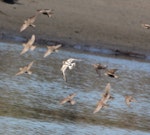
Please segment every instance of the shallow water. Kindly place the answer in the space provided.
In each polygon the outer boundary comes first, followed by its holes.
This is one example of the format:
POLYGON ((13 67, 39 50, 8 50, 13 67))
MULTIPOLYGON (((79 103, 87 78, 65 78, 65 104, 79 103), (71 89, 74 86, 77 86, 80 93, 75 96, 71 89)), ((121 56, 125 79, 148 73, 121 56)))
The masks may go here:
POLYGON ((87 135, 97 135, 101 134, 108 135, 106 134, 118 135, 148 135, 150 131, 150 88, 150 63, 143 60, 137 61, 133 59, 124 59, 116 57, 108 57, 96 55, 86 54, 78 52, 67 51, 62 48, 58 53, 54 53, 46 58, 43 57, 47 47, 38 47, 32 52, 28 52, 20 57, 20 53, 22 49, 22 45, 2 43, 0 43, 0 124, 0 134, 13 135, 18 135, 23 134, 27 135, 34 134, 39 135, 60 134, 65 135, 69 134, 80 135, 84 134, 87 135), (111 85, 111 93, 114 99, 108 102, 109 106, 108 108, 104 108, 97 113, 93 114, 94 109, 102 94, 105 87, 109 81, 111 85), (103 73, 101 77, 98 76, 92 66, 95 63, 102 63, 107 64, 109 68, 115 68, 119 69, 116 74, 120 77, 117 79, 105 77, 103 73), (82 62, 77 62, 75 69, 67 73, 68 83, 64 82, 60 69, 63 61, 71 57, 82 59, 82 62), (19 76, 15 76, 21 66, 22 67, 34 60, 35 62, 32 68, 33 75, 24 74, 19 76), (75 99, 77 103, 73 106, 67 103, 63 105, 58 104, 62 99, 72 93, 77 93, 75 99), (136 98, 137 102, 132 103, 130 108, 124 103, 124 95, 131 94, 136 98))

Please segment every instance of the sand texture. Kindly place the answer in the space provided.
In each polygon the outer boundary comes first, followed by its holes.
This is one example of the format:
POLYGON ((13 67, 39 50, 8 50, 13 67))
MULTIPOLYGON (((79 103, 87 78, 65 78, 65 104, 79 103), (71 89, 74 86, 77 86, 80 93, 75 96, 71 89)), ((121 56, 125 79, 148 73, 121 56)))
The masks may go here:
POLYGON ((85 46, 91 46, 99 48, 103 48, 116 50, 127 51, 131 51, 143 53, 150 54, 150 30, 141 27, 141 23, 150 23, 150 14, 149 16, 150 8, 150 0, 112 0, 114 1, 107 0, 18 0, 18 4, 8 4, 0 1, 0 37, 3 41, 4 36, 8 36, 12 35, 24 37, 29 38, 33 34, 35 34, 37 39, 43 39, 50 40, 63 43, 71 46, 79 44, 85 46), (37 9, 54 9, 54 15, 50 18, 44 15, 40 15, 35 22, 37 28, 31 28, 31 27, 20 33, 19 30, 25 19, 35 14, 37 9))

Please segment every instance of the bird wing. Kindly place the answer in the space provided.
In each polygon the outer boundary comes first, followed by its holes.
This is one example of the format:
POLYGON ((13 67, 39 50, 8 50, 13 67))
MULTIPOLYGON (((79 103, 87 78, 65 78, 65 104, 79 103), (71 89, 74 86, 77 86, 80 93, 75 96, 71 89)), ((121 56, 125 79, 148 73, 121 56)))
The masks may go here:
POLYGON ((110 83, 108 83, 105 88, 105 92, 103 93, 108 94, 109 94, 111 86, 110 83))
POLYGON ((25 53, 29 50, 29 48, 26 44, 22 44, 24 45, 24 47, 20 54, 21 55, 25 53))
POLYGON ((21 71, 17 73, 16 72, 16 76, 20 75, 26 72, 21 71))
POLYGON ((51 48, 50 49, 48 45, 48 49, 44 55, 44 58, 51 54, 53 51, 51 48))
POLYGON ((43 13, 45 11, 42 9, 37 10, 38 13, 43 13))
POLYGON ((17 73, 16 72, 16 76, 20 75, 26 72, 27 67, 26 66, 24 67, 17 73))
POLYGON ((31 52, 32 51, 37 47, 32 45, 30 48, 31 52))
POLYGON ((35 36, 34 33, 28 41, 27 44, 29 44, 31 46, 35 41, 35 36))
POLYGON ((50 18, 51 17, 53 13, 49 13, 51 12, 47 13, 47 16, 50 18))
POLYGON ((70 97, 68 97, 71 101, 76 95, 76 93, 74 93, 68 96, 70 97))
POLYGON ((114 74, 118 69, 111 69, 107 71, 111 74, 114 74))
POLYGON ((61 69, 63 76, 63 77, 66 82, 66 74, 65 73, 68 67, 68 65, 63 64, 61 68, 61 69))
POLYGON ((30 23, 30 25, 34 23, 36 18, 38 14, 35 15, 29 18, 28 19, 30 23))
POLYGON ((48 16, 49 17, 51 17, 53 13, 53 10, 49 9, 44 9, 42 10, 38 10, 38 12, 48 16))
POLYGON ((61 68, 61 71, 64 72, 67 70, 68 66, 69 65, 63 64, 61 68))
POLYGON ((101 108, 102 110, 103 104, 103 103, 101 99, 97 104, 96 108, 93 112, 94 114, 97 113, 101 108))
POLYGON ((30 69, 32 66, 34 62, 33 60, 30 64, 29 62, 29 65, 27 67, 27 71, 30 70, 30 69))
POLYGON ((72 93, 74 94, 69 95, 60 102, 60 104, 63 104, 69 101, 70 101, 75 97, 76 93, 72 93))
POLYGON ((110 94, 106 94, 108 95, 104 95, 106 96, 102 98, 102 101, 105 106, 107 102, 110 98, 110 94))
POLYGON ((59 44, 54 46, 53 45, 54 49, 57 49, 61 47, 63 45, 59 44))
POLYGON ((63 99, 60 103, 60 104, 64 104, 69 101, 69 98, 67 97, 63 99))
POLYGON ((25 23, 21 26, 20 31, 20 32, 24 31, 29 25, 28 23, 25 23))
POLYGON ((74 61, 81 61, 81 59, 69 58, 70 59, 66 60, 66 62, 71 63, 74 61))

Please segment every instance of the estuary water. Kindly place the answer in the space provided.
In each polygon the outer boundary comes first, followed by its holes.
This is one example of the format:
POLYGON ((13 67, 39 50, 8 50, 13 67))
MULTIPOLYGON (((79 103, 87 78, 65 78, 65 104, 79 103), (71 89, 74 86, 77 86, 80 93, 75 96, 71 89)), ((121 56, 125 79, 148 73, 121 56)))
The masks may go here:
POLYGON ((85 53, 81 53, 80 51, 76 51, 66 50, 62 48, 56 53, 54 53, 45 58, 43 56, 47 49, 45 46, 38 46, 34 51, 30 51, 25 54, 20 56, 20 52, 24 47, 20 44, 0 43, 0 134, 5 135, 68 135, 136 135, 149 135, 150 131, 150 63, 143 60, 137 60, 129 58, 121 58, 113 56, 109 57, 85 53), (99 101, 107 83, 111 84, 110 94, 115 98, 108 102, 109 106, 107 108, 103 108, 98 113, 94 114, 93 113, 97 103, 99 101), (119 70, 115 73, 120 77, 118 79, 106 77, 102 71, 100 78, 96 73, 92 65, 96 63, 107 64, 109 69, 116 68, 119 70), (67 82, 64 81, 60 69, 64 60, 70 58, 78 58, 83 60, 78 62, 75 68, 71 71, 67 71, 67 82), (14 76, 19 70, 19 68, 28 65, 31 61, 35 61, 32 67, 31 66, 32 73, 31 75, 23 74, 19 76, 14 76), (61 105, 59 104, 62 99, 73 93, 76 93, 74 100, 76 100, 76 105, 71 105, 68 103, 61 105), (125 95, 132 95, 137 101, 132 103, 130 108, 125 103, 125 95))

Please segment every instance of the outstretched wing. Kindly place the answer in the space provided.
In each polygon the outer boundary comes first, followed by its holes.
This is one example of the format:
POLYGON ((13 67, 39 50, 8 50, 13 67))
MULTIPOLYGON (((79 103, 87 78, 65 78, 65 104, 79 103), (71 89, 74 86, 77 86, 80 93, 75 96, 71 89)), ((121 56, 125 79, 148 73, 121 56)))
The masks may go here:
POLYGON ((19 69, 21 70, 17 73, 16 72, 16 76, 20 75, 26 72, 26 67, 27 69, 26 65, 25 67, 19 69))
POLYGON ((45 52, 44 57, 44 58, 51 54, 53 51, 50 47, 51 46, 47 46, 48 48, 49 49, 45 52))
MULTIPOLYGON (((69 95, 60 102, 60 104, 63 104, 69 101, 73 101, 71 100, 75 97, 76 93, 72 93, 74 94, 69 95)), ((74 104, 75 102, 76 101, 71 102, 74 104)))
POLYGON ((64 104, 69 101, 68 97, 64 98, 61 102, 60 100, 60 104, 64 104))
POLYGON ((110 83, 108 83, 105 88, 105 93, 109 94, 111 86, 110 83))
POLYGON ((30 64, 29 62, 29 65, 27 67, 27 71, 30 70, 30 69, 32 66, 34 62, 33 60, 30 64))
POLYGON ((81 61, 81 59, 70 58, 65 62, 72 63, 74 61, 81 61))
POLYGON ((26 20, 22 26, 21 25, 20 32, 21 32, 25 30, 29 25, 30 24, 26 23, 26 20))
POLYGON ((25 53, 29 50, 29 47, 25 44, 23 44, 24 47, 20 54, 21 55, 25 53))
POLYGON ((64 80, 67 81, 66 77, 66 73, 65 73, 68 67, 68 65, 63 64, 61 68, 61 71, 63 75, 64 80))
POLYGON ((101 99, 97 104, 96 108, 93 112, 94 114, 97 113, 101 108, 102 110, 103 104, 103 103, 101 99))
POLYGON ((57 49, 61 47, 63 45, 59 44, 54 46, 53 45, 54 49, 57 49))
POLYGON ((35 15, 29 18, 28 19, 30 23, 30 25, 34 23, 38 15, 39 14, 35 14, 35 15))
POLYGON ((31 46, 35 41, 35 36, 34 33, 28 41, 27 44, 29 44, 31 46))

